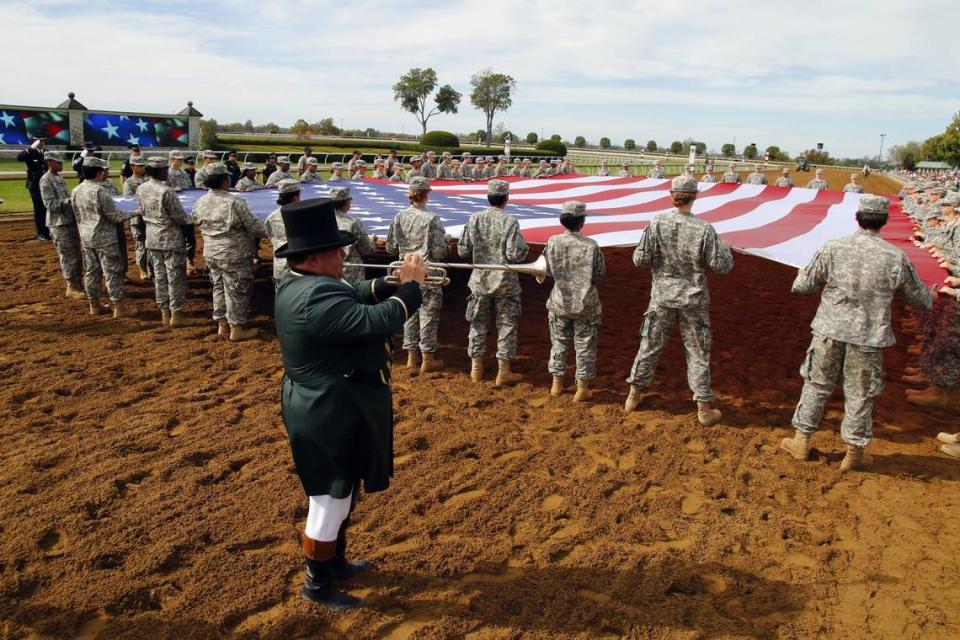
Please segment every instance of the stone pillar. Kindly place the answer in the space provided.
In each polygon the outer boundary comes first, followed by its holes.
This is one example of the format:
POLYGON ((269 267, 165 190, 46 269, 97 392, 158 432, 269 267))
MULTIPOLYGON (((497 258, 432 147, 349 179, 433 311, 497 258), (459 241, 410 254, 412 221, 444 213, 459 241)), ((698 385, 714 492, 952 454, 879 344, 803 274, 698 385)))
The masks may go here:
POLYGON ((57 108, 67 110, 70 136, 70 145, 77 148, 82 147, 84 140, 83 128, 84 122, 84 115, 87 108, 75 99, 75 92, 69 92, 67 100, 60 104, 57 108))
POLYGON ((188 101, 186 108, 180 111, 177 115, 187 118, 188 122, 189 149, 198 151, 200 143, 200 120, 203 114, 193 107, 193 101, 188 101))

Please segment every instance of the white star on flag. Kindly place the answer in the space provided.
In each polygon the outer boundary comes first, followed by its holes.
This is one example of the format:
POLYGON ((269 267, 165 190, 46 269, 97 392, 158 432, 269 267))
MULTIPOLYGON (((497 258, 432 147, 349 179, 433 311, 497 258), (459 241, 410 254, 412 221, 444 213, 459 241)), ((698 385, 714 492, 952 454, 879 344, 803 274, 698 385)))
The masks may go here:
POLYGON ((5 127, 13 127, 15 119, 15 116, 7 114, 4 110, 1 117, 0 115, 0 120, 3 120, 5 124, 5 127))
POLYGON ((4 134, 0 134, 0 144, 5 144, 4 139, 4 134))
POLYGON ((112 124, 108 121, 105 127, 100 129, 108 134, 108 139, 115 137, 119 137, 117 133, 118 127, 112 124))
POLYGON ((121 122, 127 120, 129 120, 129 117, 125 115, 121 115, 120 114, 119 119, 121 122))
POLYGON ((139 138, 134 136, 132 135, 134 134, 130 134, 130 136, 127 141, 130 144, 139 144, 139 138))
POLYGON ((139 127, 141 132, 143 132, 147 131, 148 125, 149 124, 141 119, 138 119, 137 123, 136 123, 138 127, 139 127))

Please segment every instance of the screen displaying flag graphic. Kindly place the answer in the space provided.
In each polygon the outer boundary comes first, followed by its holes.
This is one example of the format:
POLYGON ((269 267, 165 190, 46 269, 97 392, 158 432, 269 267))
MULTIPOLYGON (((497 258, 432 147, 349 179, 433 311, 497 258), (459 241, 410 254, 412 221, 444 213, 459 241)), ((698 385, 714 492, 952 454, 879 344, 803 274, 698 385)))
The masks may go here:
POLYGON ((68 114, 64 111, 46 111, 9 109, 0 111, 0 144, 13 145, 30 145, 33 136, 43 137, 47 143, 61 145, 70 144, 68 114))
MULTIPOLYGON (((860 194, 774 186, 702 183, 692 213, 713 225, 723 239, 738 251, 796 267, 805 266, 825 242, 857 231, 855 216, 860 194)), ((558 221, 562 204, 570 199, 586 202, 589 216, 582 232, 604 246, 636 246, 649 222, 656 216, 672 211, 669 179, 563 176, 541 180, 512 178, 508 212, 516 217, 528 243, 545 243, 550 236, 565 231, 558 221)), ((332 186, 350 186, 353 201, 350 214, 361 220, 369 233, 385 236, 395 213, 407 206, 406 185, 376 180, 358 182, 316 182, 302 185, 302 199, 328 195, 332 186)), ((439 215, 448 234, 458 237, 470 215, 486 207, 487 183, 434 181, 428 209, 439 215)), ((891 198, 891 219, 881 235, 907 253, 926 283, 939 282, 944 276, 936 261, 909 241, 911 222, 901 213, 898 198, 891 198)), ((261 220, 276 208, 276 189, 241 194, 261 220)), ((188 212, 202 191, 190 191, 180 194, 188 212)), ((135 206, 135 198, 120 199, 120 207, 131 211, 135 206)))
POLYGON ((100 146, 125 146, 135 144, 144 147, 187 147, 189 143, 189 129, 187 120, 173 117, 164 118, 112 113, 87 113, 84 118, 84 139, 100 146))

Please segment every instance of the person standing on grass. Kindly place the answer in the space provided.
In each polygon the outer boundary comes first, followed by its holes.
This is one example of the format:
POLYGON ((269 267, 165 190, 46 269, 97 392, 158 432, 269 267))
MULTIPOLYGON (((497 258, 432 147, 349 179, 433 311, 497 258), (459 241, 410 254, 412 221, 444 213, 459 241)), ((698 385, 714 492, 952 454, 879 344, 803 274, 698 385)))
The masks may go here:
POLYGON ((47 169, 44 158, 44 152, 45 142, 43 138, 35 134, 31 145, 19 153, 16 158, 18 162, 25 162, 27 175, 26 187, 30 195, 34 212, 35 238, 41 241, 51 241, 50 232, 45 222, 46 218, 46 211, 44 207, 39 185, 39 181, 47 169))

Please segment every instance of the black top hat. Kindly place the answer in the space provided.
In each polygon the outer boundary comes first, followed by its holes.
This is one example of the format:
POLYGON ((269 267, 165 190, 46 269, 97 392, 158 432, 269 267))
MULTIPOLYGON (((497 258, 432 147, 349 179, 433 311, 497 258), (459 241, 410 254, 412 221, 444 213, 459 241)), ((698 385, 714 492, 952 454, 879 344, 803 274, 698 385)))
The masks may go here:
POLYGON ((357 238, 353 233, 339 230, 336 219, 336 213, 333 202, 330 198, 314 198, 285 205, 280 209, 288 241, 274 252, 276 257, 284 258, 339 248, 353 244, 357 238))

